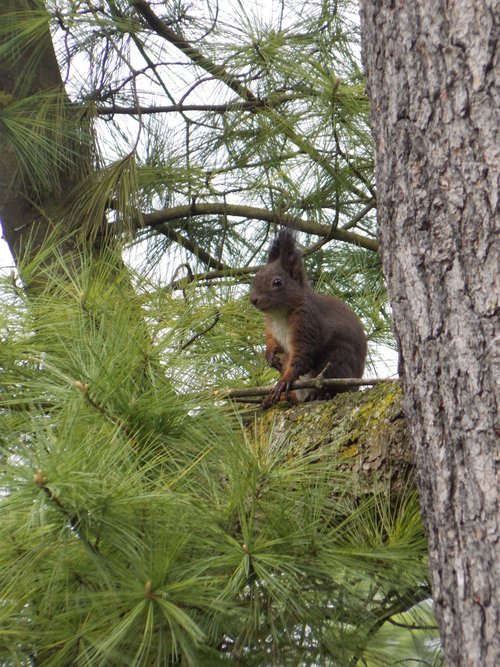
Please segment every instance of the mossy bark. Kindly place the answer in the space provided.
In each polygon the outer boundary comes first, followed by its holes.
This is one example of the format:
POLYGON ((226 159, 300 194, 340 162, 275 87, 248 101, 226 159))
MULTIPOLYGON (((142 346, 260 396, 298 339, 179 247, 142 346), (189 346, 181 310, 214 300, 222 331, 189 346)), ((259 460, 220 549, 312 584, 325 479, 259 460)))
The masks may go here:
POLYGON ((291 452, 297 455, 317 450, 319 456, 323 453, 330 455, 333 447, 346 470, 351 470, 355 490, 361 494, 373 492, 383 485, 396 495, 413 483, 413 464, 402 405, 402 393, 399 383, 395 380, 359 392, 339 394, 333 401, 306 403, 292 406, 282 403, 270 410, 256 414, 251 428, 256 447, 266 449, 283 446, 285 441, 291 452))

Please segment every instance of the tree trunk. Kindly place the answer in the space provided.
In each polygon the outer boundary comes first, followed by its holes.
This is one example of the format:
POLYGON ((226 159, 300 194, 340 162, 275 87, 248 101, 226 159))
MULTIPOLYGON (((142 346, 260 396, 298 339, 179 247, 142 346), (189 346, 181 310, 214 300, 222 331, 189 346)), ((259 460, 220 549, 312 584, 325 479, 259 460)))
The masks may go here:
MULTIPOLYGON (((17 112, 24 121, 35 114, 40 100, 37 96, 47 93, 51 95, 60 94, 64 100, 64 107, 58 106, 59 117, 53 121, 62 124, 65 129, 60 141, 46 130, 45 147, 52 145, 52 160, 44 164, 53 164, 53 173, 35 174, 23 173, 23 159, 13 143, 8 128, 8 122, 0 117, 0 213, 4 237, 16 262, 23 257, 28 259, 38 251, 48 235, 54 232, 54 225, 65 219, 60 231, 63 238, 70 231, 65 213, 67 195, 78 181, 90 168, 90 148, 79 110, 73 107, 66 95, 52 41, 47 13, 47 24, 35 46, 28 49, 5 49, 0 60, 0 112, 4 108, 8 116, 10 106, 23 101, 25 105, 17 112), (65 141, 71 143, 71 162, 62 158, 59 144, 65 141)), ((12 32, 4 32, 7 43, 19 28, 15 12, 39 12, 44 10, 44 4, 38 0, 4 0, 0 6, 0 19, 5 26, 12 25, 12 32)), ((61 247, 73 248, 72 243, 63 243, 61 247)), ((40 147, 33 146, 33 152, 40 147)))
POLYGON ((364 60, 368 78, 376 151, 376 170, 382 255, 399 343, 406 412, 414 450, 424 519, 428 533, 435 602, 447 664, 487 667, 500 664, 500 609, 499 458, 497 414, 499 368, 498 351, 498 249, 497 224, 500 166, 498 63, 499 16, 494 0, 419 0, 410 2, 387 0, 361 0, 364 60))

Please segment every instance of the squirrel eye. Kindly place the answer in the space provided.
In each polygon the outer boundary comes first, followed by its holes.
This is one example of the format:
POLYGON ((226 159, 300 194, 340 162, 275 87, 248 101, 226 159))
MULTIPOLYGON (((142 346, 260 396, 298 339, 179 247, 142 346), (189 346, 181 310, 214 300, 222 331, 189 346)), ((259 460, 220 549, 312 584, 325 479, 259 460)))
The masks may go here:
POLYGON ((282 279, 280 278, 275 278, 272 283, 272 286, 275 287, 281 287, 283 283, 282 279))

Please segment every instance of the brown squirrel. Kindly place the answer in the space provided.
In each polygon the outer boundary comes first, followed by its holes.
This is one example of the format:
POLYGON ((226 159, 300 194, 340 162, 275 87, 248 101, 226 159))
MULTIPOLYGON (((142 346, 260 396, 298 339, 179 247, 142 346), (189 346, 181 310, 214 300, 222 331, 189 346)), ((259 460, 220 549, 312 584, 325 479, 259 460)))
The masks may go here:
MULTIPOLYGON (((295 380, 321 375, 326 378, 362 378, 367 352, 367 341, 363 326, 359 318, 347 304, 333 296, 316 293, 309 284, 302 261, 302 253, 296 248, 294 235, 289 229, 283 228, 272 244, 266 265, 256 273, 250 295, 251 303, 265 313, 266 359, 270 366, 278 370, 282 374, 270 395, 263 400, 262 407, 267 408, 280 400, 282 393, 288 398, 291 385, 295 380)), ((296 401, 326 400, 343 391, 353 391, 353 387, 330 387, 319 389, 305 389, 293 391, 291 398, 296 401)))

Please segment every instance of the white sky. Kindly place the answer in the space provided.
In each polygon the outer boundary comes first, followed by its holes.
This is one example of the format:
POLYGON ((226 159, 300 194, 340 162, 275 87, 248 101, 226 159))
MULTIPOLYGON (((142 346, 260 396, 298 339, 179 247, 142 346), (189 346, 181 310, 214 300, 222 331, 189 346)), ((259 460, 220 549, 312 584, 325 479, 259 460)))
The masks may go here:
POLYGON ((8 275, 15 268, 14 265, 13 259, 7 244, 3 238, 0 239, 0 275, 8 275))

